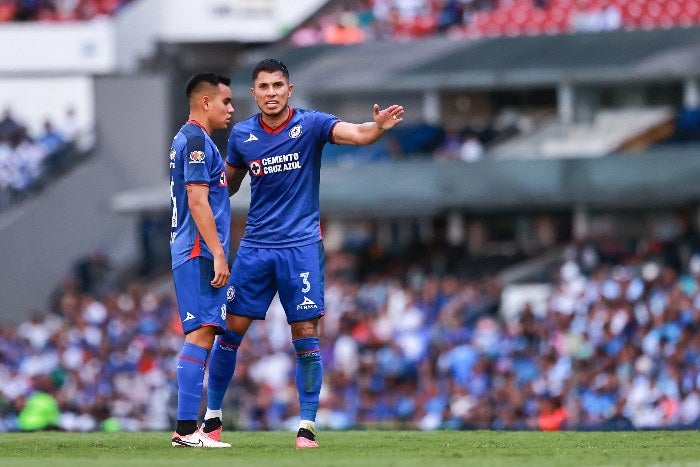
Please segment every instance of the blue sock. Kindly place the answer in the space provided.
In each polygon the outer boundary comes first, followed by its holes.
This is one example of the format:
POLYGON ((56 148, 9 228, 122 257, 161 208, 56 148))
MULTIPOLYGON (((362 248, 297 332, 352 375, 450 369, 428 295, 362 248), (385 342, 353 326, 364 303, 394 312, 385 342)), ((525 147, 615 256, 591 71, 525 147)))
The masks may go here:
POLYGON ((292 341, 297 354, 296 375, 295 373, 296 385, 298 390, 301 412, 301 420, 315 421, 323 375, 323 367, 319 347, 319 341, 318 337, 310 337, 297 339, 292 341))
POLYGON ((198 415, 202 396, 204 372, 205 370, 208 351, 204 348, 188 342, 184 342, 177 364, 178 396, 178 401, 177 416, 178 420, 196 420, 198 415))
POLYGON ((217 410, 221 410, 224 396, 234 373, 238 349, 244 336, 233 331, 226 330, 225 334, 218 336, 212 350, 209 367, 209 371, 207 395, 208 399, 207 404, 208 409, 217 410))

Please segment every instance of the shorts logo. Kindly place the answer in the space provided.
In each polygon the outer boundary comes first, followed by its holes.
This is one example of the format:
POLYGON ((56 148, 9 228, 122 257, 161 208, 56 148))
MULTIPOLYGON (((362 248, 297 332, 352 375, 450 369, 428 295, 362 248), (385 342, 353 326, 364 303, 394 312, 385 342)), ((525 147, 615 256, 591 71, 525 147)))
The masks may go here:
POLYGON ((229 286, 227 290, 227 292, 226 297, 228 301, 232 301, 235 297, 235 287, 233 286, 229 286))
POLYGON ((221 309, 221 316, 222 320, 226 320, 226 304, 222 304, 221 309))
POLYGON ((192 313, 188 312, 186 314, 186 318, 182 321, 185 322, 193 319, 197 319, 196 318, 192 313))
POLYGON ((302 131, 302 127, 301 125, 297 125, 293 127, 292 127, 289 132, 289 136, 294 139, 299 137, 301 135, 302 131))
POLYGON ((192 151, 189 155, 190 164, 191 163, 204 163, 205 159, 205 153, 202 151, 192 151))
POLYGON ((307 310, 315 308, 318 308, 314 301, 305 296, 304 297, 304 301, 301 303, 297 305, 297 310, 307 310))
POLYGON ((263 174, 262 165, 260 160, 254 160, 250 162, 249 163, 249 167, 250 173, 254 176, 260 176, 263 174))

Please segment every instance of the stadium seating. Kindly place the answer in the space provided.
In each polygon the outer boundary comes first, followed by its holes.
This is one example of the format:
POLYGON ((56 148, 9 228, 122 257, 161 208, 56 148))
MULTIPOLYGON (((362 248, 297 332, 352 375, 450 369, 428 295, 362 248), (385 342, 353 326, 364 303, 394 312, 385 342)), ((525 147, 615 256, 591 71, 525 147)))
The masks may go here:
POLYGON ((559 34, 575 31, 575 20, 577 16, 588 24, 588 31, 615 29, 619 28, 630 29, 646 29, 696 26, 700 21, 700 7, 695 0, 622 0, 578 2, 574 0, 550 0, 544 8, 536 7, 531 0, 500 1, 494 10, 484 10, 475 12, 468 23, 464 25, 464 33, 468 36, 559 34))

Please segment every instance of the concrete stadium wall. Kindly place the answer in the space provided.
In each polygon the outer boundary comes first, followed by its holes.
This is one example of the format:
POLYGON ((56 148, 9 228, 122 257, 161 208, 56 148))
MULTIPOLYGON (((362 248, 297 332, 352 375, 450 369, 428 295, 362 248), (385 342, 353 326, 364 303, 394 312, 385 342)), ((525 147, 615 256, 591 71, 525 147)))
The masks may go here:
POLYGON ((151 183, 163 184, 167 170, 167 153, 172 136, 167 121, 169 110, 166 79, 160 77, 104 77, 95 79, 96 147, 92 158, 44 189, 42 193, 0 216, 0 320, 5 324, 16 324, 24 320, 32 311, 45 311, 51 293, 66 274, 70 272, 74 262, 97 248, 104 249, 116 266, 128 264, 139 255, 136 232, 137 226, 135 217, 115 214, 109 207, 110 198, 117 192, 151 183))

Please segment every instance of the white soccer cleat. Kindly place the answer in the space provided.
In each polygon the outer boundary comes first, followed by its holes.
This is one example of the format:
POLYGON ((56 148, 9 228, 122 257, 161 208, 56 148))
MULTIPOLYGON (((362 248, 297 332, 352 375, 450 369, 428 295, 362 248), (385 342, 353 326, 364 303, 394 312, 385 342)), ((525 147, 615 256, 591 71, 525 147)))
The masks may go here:
POLYGON ((188 435, 179 435, 176 431, 173 435, 172 440, 172 446, 181 447, 192 447, 199 448, 197 447, 218 448, 230 448, 231 444, 218 441, 211 438, 199 430, 198 430, 193 433, 188 435))
POLYGON ((220 418, 216 417, 215 418, 207 420, 200 426, 199 430, 202 435, 210 438, 216 441, 220 441, 221 435, 223 429, 222 424, 220 418), (218 427, 210 432, 205 432, 205 428, 210 424, 218 427))

